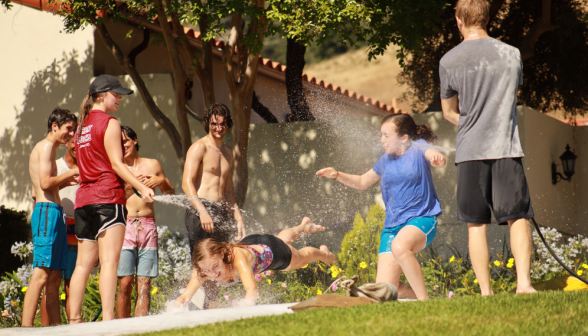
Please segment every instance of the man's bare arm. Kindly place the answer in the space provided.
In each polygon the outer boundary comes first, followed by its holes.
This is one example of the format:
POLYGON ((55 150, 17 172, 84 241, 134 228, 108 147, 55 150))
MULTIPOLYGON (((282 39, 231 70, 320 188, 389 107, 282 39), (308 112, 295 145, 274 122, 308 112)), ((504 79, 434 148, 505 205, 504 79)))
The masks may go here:
POLYGON ((58 187, 73 176, 79 174, 79 170, 76 168, 72 169, 65 173, 61 175, 56 176, 52 176, 52 168, 53 144, 47 142, 41 147, 41 151, 39 159, 39 176, 40 188, 45 191, 58 187))
MULTIPOLYGON (((227 203, 233 207, 234 213, 234 217, 237 222, 238 235, 234 240, 238 241, 242 240, 246 235, 246 231, 244 227, 244 223, 238 206, 234 192, 232 181, 232 175, 228 173, 224 192, 226 199, 227 203)), ((232 151, 230 156, 232 159, 232 151)))
POLYGON ((195 142, 189 149, 186 158, 182 180, 182 188, 185 194, 190 197, 190 201, 199 214, 202 227, 206 232, 213 233, 214 229, 212 219, 206 210, 199 198, 194 183, 196 179, 200 165, 202 164, 206 150, 205 144, 201 142, 195 142))
POLYGON ((149 179, 153 179, 157 178, 155 182, 157 187, 159 187, 163 194, 175 194, 175 190, 173 186, 170 182, 166 177, 164 173, 163 169, 161 165, 157 160, 154 159, 151 161, 153 170, 156 173, 149 179))
POLYGON ((458 95, 457 94, 452 97, 447 99, 441 99, 441 102, 444 118, 450 122, 455 125, 459 125, 459 119, 460 115, 458 95))

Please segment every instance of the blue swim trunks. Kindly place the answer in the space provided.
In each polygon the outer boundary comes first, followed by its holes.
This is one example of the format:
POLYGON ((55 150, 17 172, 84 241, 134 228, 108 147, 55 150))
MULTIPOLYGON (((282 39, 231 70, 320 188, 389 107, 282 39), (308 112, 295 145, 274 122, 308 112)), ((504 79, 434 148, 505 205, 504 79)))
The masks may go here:
POLYGON ((390 228, 386 228, 382 231, 380 239, 379 254, 392 253, 392 242, 401 229, 407 226, 414 226, 420 229, 426 236, 426 243, 423 249, 430 245, 435 238, 437 225, 437 221, 435 216, 428 216, 426 217, 418 217, 411 220, 403 224, 390 228))
POLYGON ((52 270, 65 270, 67 267, 68 256, 66 224, 65 225, 63 209, 60 205, 50 202, 38 202, 35 206, 31 219, 31 223, 34 247, 33 252, 34 257, 33 262, 33 267, 46 267, 52 270))

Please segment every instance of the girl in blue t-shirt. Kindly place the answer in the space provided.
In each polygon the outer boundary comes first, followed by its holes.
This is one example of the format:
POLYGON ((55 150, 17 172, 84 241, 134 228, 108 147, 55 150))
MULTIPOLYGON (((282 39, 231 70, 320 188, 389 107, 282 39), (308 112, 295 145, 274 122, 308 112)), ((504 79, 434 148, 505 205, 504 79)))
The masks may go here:
POLYGON ((386 206, 386 218, 379 249, 376 283, 387 282, 394 284, 398 289, 399 297, 416 298, 420 300, 428 299, 421 268, 415 254, 429 245, 435 237, 437 224, 436 217, 441 214, 440 204, 434 188, 430 167, 445 167, 446 157, 428 145, 427 141, 434 141, 437 137, 430 128, 424 125, 416 125, 412 117, 404 114, 386 116, 381 123, 381 143, 385 152, 373 168, 362 175, 346 174, 329 167, 319 170, 316 174, 320 177, 335 179, 347 186, 360 190, 364 190, 381 180, 382 195, 386 206), (400 282, 400 272, 404 272, 411 288, 400 282))

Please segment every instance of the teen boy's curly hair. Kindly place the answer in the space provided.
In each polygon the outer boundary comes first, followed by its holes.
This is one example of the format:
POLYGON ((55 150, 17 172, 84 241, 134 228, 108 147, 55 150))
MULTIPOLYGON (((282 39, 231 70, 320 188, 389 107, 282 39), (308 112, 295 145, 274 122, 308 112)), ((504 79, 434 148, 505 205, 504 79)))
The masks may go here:
POLYGON ((209 129, 211 117, 214 115, 218 116, 222 116, 226 125, 227 129, 229 129, 233 126, 233 122, 231 116, 229 108, 225 105, 221 103, 215 103, 208 106, 206 110, 202 119, 202 124, 206 133, 209 133, 209 129))

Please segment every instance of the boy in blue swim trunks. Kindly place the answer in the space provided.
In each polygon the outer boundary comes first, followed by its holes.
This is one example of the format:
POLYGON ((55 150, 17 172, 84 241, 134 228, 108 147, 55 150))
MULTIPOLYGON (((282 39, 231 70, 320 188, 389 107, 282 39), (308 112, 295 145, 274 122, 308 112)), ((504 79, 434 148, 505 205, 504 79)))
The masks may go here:
POLYGON ((416 124, 410 115, 401 114, 386 116, 381 123, 381 142, 385 153, 371 170, 362 175, 345 174, 332 168, 325 168, 318 171, 316 175, 335 179, 347 186, 357 189, 364 190, 381 180, 382 195, 386 206, 386 216, 384 228, 380 240, 376 282, 389 282, 397 287, 399 296, 424 300, 428 299, 421 268, 415 254, 429 245, 435 237, 437 225, 436 217, 441 215, 441 207, 434 188, 430 167, 445 167, 446 157, 430 147, 427 141, 432 141, 437 138, 430 128, 416 124), (400 272, 404 272, 411 288, 400 282, 400 272))
POLYGON ((24 300, 22 322, 23 327, 32 326, 37 308, 41 291, 45 288, 46 301, 49 325, 60 324, 59 293, 59 288, 61 281, 61 270, 65 270, 67 266, 67 245, 66 226, 64 220, 64 214, 59 195, 59 189, 61 185, 68 185, 76 183, 75 179, 79 174, 77 167, 57 177, 57 167, 55 161, 56 150, 59 145, 66 144, 73 135, 76 124, 76 117, 67 110, 55 108, 48 119, 48 132, 46 138, 36 144, 30 156, 29 171, 33 187, 33 196, 36 202, 31 221, 34 248, 33 273, 24 300))

